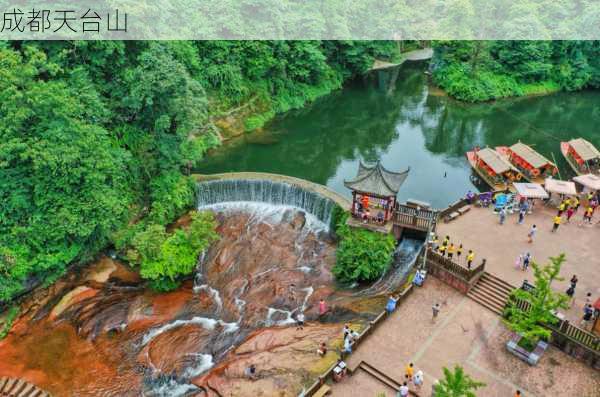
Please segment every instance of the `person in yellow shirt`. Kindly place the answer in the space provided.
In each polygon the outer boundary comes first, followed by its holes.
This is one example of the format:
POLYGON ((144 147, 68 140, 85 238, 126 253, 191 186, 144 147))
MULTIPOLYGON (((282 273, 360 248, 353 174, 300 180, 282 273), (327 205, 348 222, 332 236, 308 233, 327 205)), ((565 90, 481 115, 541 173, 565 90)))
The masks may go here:
POLYGON ((466 258, 467 262, 467 268, 470 269, 471 269, 472 261, 474 260, 475 254, 472 250, 469 250, 466 258))
POLYGON ((594 210, 591 206, 587 206, 586 210, 583 217, 584 217, 584 222, 592 223, 592 218, 594 210))
POLYGON ((445 256, 446 250, 446 245, 441 245, 438 250, 441 255, 444 256, 445 256))
POLYGON ((554 221, 553 225, 552 232, 556 232, 561 223, 562 219, 560 215, 558 215, 554 217, 554 221))
POLYGON ((461 244, 460 244, 456 251, 457 257, 457 262, 460 263, 460 258, 462 254, 463 249, 463 245, 461 244))
POLYGON ((455 247, 453 243, 450 243, 447 250, 448 254, 448 258, 451 259, 453 258, 453 255, 455 251, 455 247))
POLYGON ((406 366, 405 371, 405 375, 409 382, 413 380, 412 379, 414 375, 414 367, 413 363, 410 363, 406 366))
POLYGON ((565 210, 567 205, 565 201, 564 201, 559 205, 558 209, 558 213, 557 216, 559 216, 560 217, 565 210))
POLYGON ((573 207, 575 212, 577 212, 577 211, 580 206, 580 200, 576 195, 573 200, 573 207))

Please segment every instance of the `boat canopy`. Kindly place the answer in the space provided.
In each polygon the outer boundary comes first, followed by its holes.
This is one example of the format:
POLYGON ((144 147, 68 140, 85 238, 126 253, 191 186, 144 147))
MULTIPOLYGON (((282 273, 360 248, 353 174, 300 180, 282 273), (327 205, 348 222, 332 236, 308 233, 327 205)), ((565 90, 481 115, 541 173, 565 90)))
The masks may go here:
POLYGON ((518 142, 510 147, 511 151, 526 162, 533 168, 541 168, 549 164, 553 164, 546 158, 534 150, 529 146, 520 142, 518 142))
POLYGON ((493 172, 497 174, 501 174, 507 171, 515 170, 513 166, 506 160, 495 151, 489 148, 484 148, 476 152, 476 156, 488 166, 493 172))
POLYGON ((577 182, 591 190, 600 190, 600 176, 592 174, 584 174, 586 175, 577 176, 572 179, 576 182, 577 182))
POLYGON ((537 199, 545 199, 549 197, 548 193, 546 191, 540 184, 534 183, 513 183, 513 185, 519 195, 526 198, 537 199))
POLYGON ((570 181, 564 181, 551 178, 546 178, 544 186, 546 191, 549 192, 567 195, 576 195, 577 193, 575 183, 570 181))
POLYGON ((570 146, 583 161, 587 161, 595 159, 600 159, 600 151, 594 147, 591 143, 586 140, 582 138, 576 138, 568 142, 570 146))

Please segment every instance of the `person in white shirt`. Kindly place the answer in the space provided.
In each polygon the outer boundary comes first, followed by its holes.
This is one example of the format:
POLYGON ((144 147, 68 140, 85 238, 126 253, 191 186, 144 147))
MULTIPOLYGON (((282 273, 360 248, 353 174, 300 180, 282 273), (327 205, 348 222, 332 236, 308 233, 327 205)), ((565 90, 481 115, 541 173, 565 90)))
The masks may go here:
POLYGON ((405 397, 409 395, 409 389, 407 385, 407 382, 404 382, 402 386, 400 387, 398 392, 397 397, 405 397))

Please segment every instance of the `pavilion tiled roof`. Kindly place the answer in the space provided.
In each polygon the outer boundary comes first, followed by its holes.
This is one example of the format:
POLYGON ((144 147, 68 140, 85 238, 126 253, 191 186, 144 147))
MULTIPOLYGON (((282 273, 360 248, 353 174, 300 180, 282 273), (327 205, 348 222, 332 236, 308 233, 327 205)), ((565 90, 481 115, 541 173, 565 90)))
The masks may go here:
POLYGON ((579 138, 569 141, 569 144, 585 162, 596 158, 600 158, 600 153, 591 143, 586 140, 582 138, 579 138))
POLYGON ((378 195, 383 197, 394 196, 398 193, 399 189, 407 177, 410 169, 403 172, 393 172, 386 169, 378 161, 375 165, 369 166, 360 162, 357 175, 353 180, 344 180, 344 185, 351 190, 378 195))

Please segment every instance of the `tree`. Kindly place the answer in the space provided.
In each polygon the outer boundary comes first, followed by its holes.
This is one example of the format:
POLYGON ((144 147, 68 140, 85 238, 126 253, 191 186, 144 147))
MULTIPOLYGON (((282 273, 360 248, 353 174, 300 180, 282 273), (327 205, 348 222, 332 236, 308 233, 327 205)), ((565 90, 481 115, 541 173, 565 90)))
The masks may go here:
POLYGON ((164 226, 156 224, 149 226, 144 230, 136 234, 132 240, 132 247, 128 251, 128 258, 131 262, 139 265, 142 278, 149 280, 152 288, 161 291, 167 291, 177 288, 182 277, 192 273, 196 264, 199 254, 217 240, 219 235, 215 232, 216 224, 214 216, 211 212, 192 212, 190 224, 186 227, 176 230, 169 235, 165 230, 164 226))
POLYGON ((475 390, 486 385, 484 383, 473 380, 469 375, 465 374, 463 368, 460 366, 456 365, 452 371, 445 367, 443 368, 444 378, 434 385, 434 393, 435 397, 476 397, 475 390))
POLYGON ((351 228, 345 224, 347 216, 340 218, 340 223, 336 232, 341 239, 336 252, 336 263, 332 271, 335 276, 342 282, 358 282, 373 281, 380 277, 388 268, 392 260, 393 252, 395 248, 395 239, 390 235, 362 229, 351 228))
POLYGON ((551 285, 554 280, 563 280, 559 275, 561 267, 565 260, 565 255, 561 254, 557 257, 551 257, 549 263, 543 267, 533 263, 535 286, 532 290, 517 289, 512 292, 506 312, 506 318, 505 322, 508 327, 522 336, 524 343, 523 347, 531 351, 536 345, 539 339, 548 339, 551 335, 551 331, 543 325, 557 323, 558 319, 553 313, 558 309, 568 309, 568 297, 564 294, 553 291, 551 285), (525 306, 518 303, 525 302, 525 306))

